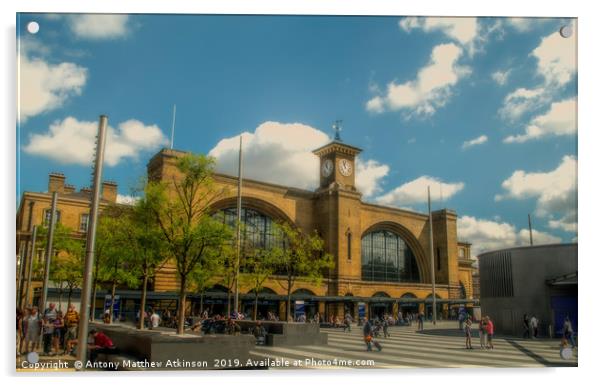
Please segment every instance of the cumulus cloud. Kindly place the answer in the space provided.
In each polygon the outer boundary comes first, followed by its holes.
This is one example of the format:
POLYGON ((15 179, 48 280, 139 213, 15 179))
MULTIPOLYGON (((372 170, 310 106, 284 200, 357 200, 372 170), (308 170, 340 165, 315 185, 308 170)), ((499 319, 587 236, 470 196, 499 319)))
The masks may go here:
MULTIPOLYGON (((319 159, 312 151, 330 142, 328 135, 318 129, 299 123, 283 123, 268 121, 258 126, 253 133, 247 132, 243 133, 243 147, 244 177, 252 179, 305 189, 316 189, 319 184, 319 159)), ((380 184, 382 180, 388 173, 389 167, 372 160, 364 160, 356 158, 356 186, 367 198, 381 191, 380 184)), ((239 136, 222 139, 214 148, 209 151, 209 155, 216 158, 216 170, 221 173, 237 175, 238 166, 239 136)))
POLYGON ((544 106, 550 102, 550 94, 547 93, 545 87, 538 87, 531 89, 523 88, 519 88, 508 94, 504 99, 503 105, 498 112, 503 119, 512 122, 516 122, 526 114, 544 106))
POLYGON ((458 60, 462 54, 462 48, 452 43, 436 45, 432 51, 430 61, 427 65, 419 70, 415 79, 400 83, 393 81, 388 84, 386 94, 374 97, 366 103, 366 110, 375 113, 381 113, 388 109, 394 111, 402 110, 407 112, 406 118, 414 116, 430 116, 434 114, 437 108, 443 107, 449 100, 452 95, 452 87, 471 71, 468 67, 459 65, 458 60))
MULTIPOLYGON (((458 239, 472 243, 471 254, 476 256, 484 252, 503 248, 526 245, 530 244, 529 229, 523 229, 517 230, 516 227, 508 223, 477 218, 472 216, 463 216, 458 218, 457 225, 457 229, 458 239)), ((535 245, 561 243, 561 238, 555 236, 545 232, 533 230, 533 242, 535 245)))
POLYGON ((86 83, 88 76, 88 69, 70 62, 50 63, 42 57, 48 54, 49 49, 41 44, 27 39, 21 39, 19 46, 17 73, 18 85, 19 121, 24 122, 29 118, 45 112, 59 108, 65 104, 71 97, 80 95, 86 83))
POLYGON ((527 113, 537 112, 541 108, 547 107, 567 84, 573 79, 576 72, 576 32, 570 38, 563 38, 557 30, 541 39, 540 44, 529 54, 537 60, 536 74, 541 78, 540 84, 529 89, 521 87, 507 95, 502 106, 498 112, 503 119, 514 122, 527 113))
POLYGON ((545 80, 546 84, 562 86, 570 81, 576 72, 576 31, 568 38, 562 37, 558 31, 554 32, 542 39, 538 47, 534 49, 531 54, 537 59, 537 71, 545 80))
POLYGON ((466 149, 475 146, 483 144, 487 142, 488 141, 488 137, 486 135, 482 135, 478 137, 471 140, 465 141, 462 146, 462 149, 466 149))
POLYGON ((474 44, 479 35, 479 26, 476 18, 472 17, 405 17, 399 21, 399 25, 402 30, 409 33, 414 29, 418 29, 428 33, 438 31, 443 33, 444 35, 460 44, 466 48, 471 55, 474 51, 474 44))
POLYGON ((536 209, 535 214, 540 217, 547 218, 549 227, 566 231, 575 231, 577 227, 577 159, 573 156, 564 156, 561 162, 557 168, 548 172, 526 172, 522 170, 515 171, 511 176, 502 183, 505 194, 495 196, 497 200, 506 199, 523 199, 536 198, 536 209))
POLYGON ((492 79, 499 85, 502 86, 506 84, 511 71, 511 69, 504 71, 499 70, 491 74, 492 79))
POLYGON ((84 39, 96 40, 120 38, 125 36, 129 33, 128 25, 129 15, 107 14, 81 14, 79 15, 71 15, 67 16, 69 27, 76 37, 84 39))
MULTIPOLYGON (((23 148, 26 153, 41 156, 66 164, 91 165, 95 147, 95 140, 98 128, 98 122, 86 121, 80 121, 73 117, 68 117, 63 120, 52 123, 47 132, 39 134, 32 134, 29 139, 29 143, 23 148)), ((115 166, 125 158, 136 158, 140 152, 152 150, 166 144, 167 140, 157 125, 147 125, 135 119, 131 119, 118 124, 117 128, 108 126, 105 153, 105 163, 109 166, 115 166)))
POLYGON ((134 205, 137 203, 136 202, 141 198, 136 196, 128 195, 117 194, 116 202, 119 204, 130 205, 134 205))
POLYGON ((377 203, 387 205, 401 207, 410 206, 414 204, 422 204, 427 202, 428 197, 427 190, 430 185, 433 195, 437 190, 441 198, 446 201, 459 192, 464 188, 464 182, 445 182, 438 178, 427 176, 422 176, 418 178, 401 185, 394 189, 376 198, 377 203))
POLYGON ((577 131, 577 122, 576 118, 577 108, 576 98, 571 98, 558 102, 552 103, 548 111, 531 119, 530 123, 525 128, 525 134, 508 136, 504 139, 504 143, 522 143, 528 141, 550 136, 557 136, 576 135, 577 131))
POLYGON ((369 160, 365 162, 360 158, 358 157, 356 179, 356 188, 363 193, 366 198, 369 198, 382 191, 381 183, 384 177, 388 175, 389 171, 389 166, 385 164, 381 164, 374 160, 369 160))

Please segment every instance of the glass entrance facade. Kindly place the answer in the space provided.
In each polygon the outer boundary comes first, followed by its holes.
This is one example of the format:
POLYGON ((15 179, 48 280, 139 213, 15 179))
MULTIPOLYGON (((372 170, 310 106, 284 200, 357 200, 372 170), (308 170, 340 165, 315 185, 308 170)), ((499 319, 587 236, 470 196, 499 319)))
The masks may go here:
POLYGON ((416 259, 413 253, 404 240, 398 235, 390 231, 384 230, 376 230, 365 235, 362 239, 362 280, 369 281, 398 282, 419 282, 420 280, 416 259))

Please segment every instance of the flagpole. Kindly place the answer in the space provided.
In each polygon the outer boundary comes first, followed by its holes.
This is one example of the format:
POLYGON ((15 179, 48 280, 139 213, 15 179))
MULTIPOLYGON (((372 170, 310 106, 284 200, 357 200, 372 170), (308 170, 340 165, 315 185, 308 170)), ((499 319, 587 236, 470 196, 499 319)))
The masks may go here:
POLYGON ((239 144, 239 154, 238 177, 237 207, 237 227, 236 246, 235 285, 234 310, 235 313, 238 313, 239 285, 240 256, 241 242, 241 222, 242 200, 242 136, 241 134, 239 144))
POLYGON ((428 202, 429 224, 430 251, 431 267, 431 271, 432 293, 432 320, 433 324, 436 324, 437 314, 436 302, 435 281, 434 253, 433 238, 432 213, 431 208, 431 204, 430 187, 429 185, 427 189, 428 193, 428 202))

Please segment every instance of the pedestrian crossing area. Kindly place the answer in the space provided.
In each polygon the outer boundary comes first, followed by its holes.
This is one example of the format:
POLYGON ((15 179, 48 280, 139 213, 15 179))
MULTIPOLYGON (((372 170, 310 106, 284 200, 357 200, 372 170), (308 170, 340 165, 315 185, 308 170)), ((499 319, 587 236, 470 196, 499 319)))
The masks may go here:
POLYGON ((288 365, 276 365, 273 369, 347 369, 370 368, 507 368, 577 366, 577 350, 573 350, 573 359, 565 360, 560 357, 559 341, 555 339, 545 339, 529 340, 510 338, 494 338, 494 350, 480 349, 479 336, 475 333, 472 341, 474 350, 465 349, 465 339, 461 330, 436 328, 417 331, 415 327, 389 327, 390 337, 377 339, 382 345, 382 351, 366 351, 361 328, 356 326, 350 333, 339 329, 321 329, 328 334, 328 345, 295 346, 291 347, 267 347, 259 346, 252 350, 251 354, 255 359, 272 360, 280 363, 288 361, 288 365))

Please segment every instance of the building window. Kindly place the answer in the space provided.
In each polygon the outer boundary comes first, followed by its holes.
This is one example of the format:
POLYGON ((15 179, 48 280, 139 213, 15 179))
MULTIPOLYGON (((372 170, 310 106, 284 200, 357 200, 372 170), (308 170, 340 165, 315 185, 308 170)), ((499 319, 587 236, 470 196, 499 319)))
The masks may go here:
POLYGON ((465 249, 462 247, 461 246, 458 250, 459 257, 461 258, 465 258, 465 249))
POLYGON ((350 260, 352 259, 351 242, 351 234, 348 230, 347 235, 347 252, 348 260, 350 260))
MULTIPOLYGON (((243 248, 249 246, 253 248, 265 248, 282 247, 283 243, 283 238, 274 225, 274 221, 269 217, 255 210, 247 208, 241 208, 241 215, 243 248)), ((237 219, 237 209, 235 207, 224 209, 215 214, 214 219, 223 220, 225 224, 235 228, 237 219)))
POLYGON ((80 218, 80 222, 79 231, 82 232, 87 232, 88 228, 89 218, 89 214, 81 214, 80 218))
MULTIPOLYGON (((44 220, 43 224, 44 226, 48 226, 50 222, 51 218, 51 209, 45 209, 44 212, 44 220)), ((61 219, 61 214, 60 210, 56 210, 55 215, 55 223, 60 223, 61 219)))
POLYGON ((362 237, 362 280, 369 281, 402 282, 419 282, 420 280, 416 258, 411 250, 400 236, 392 232, 385 230, 379 230, 367 234, 362 237))

